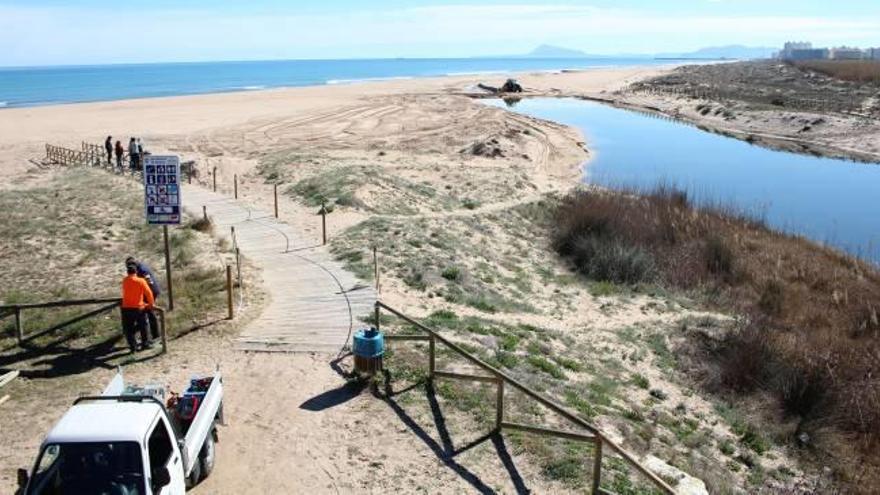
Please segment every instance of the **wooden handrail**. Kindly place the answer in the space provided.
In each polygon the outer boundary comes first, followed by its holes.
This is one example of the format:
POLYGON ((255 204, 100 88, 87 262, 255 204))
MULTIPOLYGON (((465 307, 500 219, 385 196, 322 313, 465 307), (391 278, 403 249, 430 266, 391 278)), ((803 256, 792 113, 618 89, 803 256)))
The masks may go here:
POLYGON ((121 298, 115 298, 88 299, 70 300, 64 300, 40 303, 9 304, 5 305, 0 305, 0 311, 6 310, 10 310, 46 308, 96 304, 108 304, 114 302, 121 302, 121 298))
MULTIPOLYGON (((16 337, 19 345, 25 341, 29 341, 62 328, 113 309, 121 305, 122 298, 103 298, 101 299, 88 299, 53 301, 49 302, 6 305, 0 305, 0 314, 7 310, 8 314, 1 314, 0 317, 11 315, 15 316, 16 337), (42 309, 73 306, 90 305, 103 304, 104 306, 78 316, 26 337, 24 335, 22 319, 22 311, 32 309, 42 309)), ((164 308, 153 306, 160 322, 160 334, 163 353, 167 352, 167 321, 164 308)))
MULTIPOLYGON (((494 375, 500 382, 509 384, 527 396, 566 419, 573 424, 590 432, 597 441, 597 455, 601 457, 601 445, 605 444, 624 459, 628 464, 647 478, 658 488, 667 494, 674 495, 676 491, 667 484, 664 480, 641 464, 635 457, 620 446, 607 438, 600 430, 552 400, 543 396, 526 385, 478 358, 444 337, 438 332, 388 306, 380 301, 375 302, 375 324, 378 329, 380 320, 380 310, 384 309, 420 330, 429 334, 432 340, 440 342, 478 367, 494 375)), ((431 374, 436 373, 432 365, 431 374)), ((532 431, 541 430, 535 427, 532 431)))

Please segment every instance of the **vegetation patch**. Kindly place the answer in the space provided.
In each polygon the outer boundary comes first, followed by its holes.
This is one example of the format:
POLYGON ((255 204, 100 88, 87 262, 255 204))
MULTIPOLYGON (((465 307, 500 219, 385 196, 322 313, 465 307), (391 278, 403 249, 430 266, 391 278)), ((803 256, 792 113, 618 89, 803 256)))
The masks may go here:
MULTIPOLYGON (((563 200, 556 212, 554 246, 560 254, 571 259, 577 270, 588 277, 610 283, 649 283, 698 295, 701 302, 710 308, 744 316, 735 329, 712 335, 713 325, 687 327, 697 357, 686 363, 709 389, 741 400, 765 394, 772 398, 773 408, 765 409, 765 426, 778 416, 796 420, 797 431, 779 431, 776 436, 793 440, 799 435, 821 450, 845 477, 858 464, 864 486, 880 486, 880 460, 872 446, 880 445, 880 385, 873 376, 880 349, 878 314, 880 295, 880 273, 870 265, 799 238, 770 231, 760 222, 724 209, 693 207, 685 193, 664 187, 651 191, 577 191, 563 200), (854 463, 854 456, 865 456, 865 463, 854 463)), ((661 368, 672 368, 677 362, 665 335, 656 332, 646 338, 661 368)), ((756 428, 739 431, 741 443, 759 456, 769 445, 756 428)))
MULTIPOLYGON (((146 225, 143 218, 142 192, 136 182, 101 171, 80 168, 58 173, 46 186, 6 191, 0 198, 0 207, 6 211, 7 221, 0 223, 0 237, 6 240, 0 248, 5 267, 0 273, 0 302, 8 304, 74 299, 111 298, 119 297, 120 283, 125 274, 124 261, 127 256, 134 256, 148 263, 159 278, 159 283, 165 290, 164 263, 164 247, 161 228, 146 225)), ((167 314, 171 337, 188 331, 223 306, 225 299, 225 276, 219 268, 200 259, 199 237, 205 229, 204 224, 197 221, 169 229, 172 257, 175 311, 167 314)), ((81 348, 123 335, 117 311, 83 321, 36 339, 32 344, 40 346, 54 342, 63 336, 67 348, 81 348)), ((26 334, 42 330, 97 308, 91 306, 25 311, 24 316, 26 334)), ((15 334, 13 318, 0 319, 0 345, 8 347, 14 343, 15 334)), ((164 295, 157 303, 165 306, 164 295)))

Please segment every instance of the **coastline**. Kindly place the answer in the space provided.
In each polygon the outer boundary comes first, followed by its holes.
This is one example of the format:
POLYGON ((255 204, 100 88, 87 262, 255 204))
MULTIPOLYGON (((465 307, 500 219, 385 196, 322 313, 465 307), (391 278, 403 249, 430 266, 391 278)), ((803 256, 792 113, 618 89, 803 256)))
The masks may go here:
MULTIPOLYGON (((175 153, 198 162, 196 182, 208 188, 215 170, 220 192, 230 197, 235 178, 240 201, 271 209, 273 184, 279 184, 280 218, 302 232, 304 240, 320 245, 321 231, 315 212, 325 198, 335 209, 329 217, 330 246, 335 257, 350 264, 357 273, 371 273, 369 244, 377 238, 388 242, 382 253, 382 300, 395 307, 412 308, 425 318, 441 310, 458 318, 479 320, 481 328, 497 327, 524 337, 518 349, 519 371, 578 391, 600 380, 619 378, 606 399, 617 407, 595 412, 597 426, 643 451, 667 458, 663 450, 643 446, 620 411, 640 411, 645 404, 668 416, 683 414, 677 405, 719 442, 738 442, 708 395, 697 392, 661 363, 661 355, 627 362, 627 368, 652 387, 631 385, 629 375, 617 376, 617 364, 600 362, 597 369, 577 369, 571 363, 583 362, 598 351, 632 357, 660 341, 666 354, 678 349, 682 324, 711 317, 713 329, 727 318, 660 295, 635 293, 572 277, 571 267, 550 250, 542 221, 549 200, 577 187, 584 162, 592 156, 579 132, 562 124, 519 115, 475 102, 469 88, 486 77, 463 76, 302 87, 9 109, 0 114, 0 174, 36 181, 53 172, 30 168, 26 159, 40 154, 46 141, 78 148, 80 141, 99 142, 107 134, 143 137, 150 152, 175 153), (529 362, 545 354, 545 359, 561 377, 545 376, 529 362), (670 400, 652 403, 650 388, 660 389, 670 400), (560 355, 559 367, 548 359, 560 355)), ((668 69, 629 67, 553 74, 529 73, 517 75, 532 96, 599 98, 627 105, 617 94, 634 81, 668 69)), ((242 472, 263 462, 254 451, 280 433, 271 428, 229 431, 243 447, 238 470, 219 469, 207 487, 240 486, 242 472)), ((728 461, 716 448, 696 452, 701 461, 686 470, 705 479, 746 486, 745 473, 727 470, 728 461)), ((418 469, 418 457, 406 479, 438 491, 457 491, 456 478, 418 469)), ((463 329, 448 329, 458 341, 494 352, 500 344, 493 337, 463 329)), ((768 470, 781 466, 801 477, 788 451, 771 445, 772 457, 761 459, 768 470)), ((538 478, 544 459, 527 452, 524 472, 538 478)), ((566 487, 538 485, 535 492, 567 493, 566 487)), ((391 473, 400 473, 401 459, 384 460, 391 473)), ((673 440, 675 430, 660 424, 656 428, 673 440)), ((0 452, 17 463, 25 452, 0 452)), ((274 460, 287 460, 296 453, 284 450, 274 460)), ((5 187, 20 187, 14 179, 5 187)))
MULTIPOLYGON (((477 82, 501 83, 508 76, 517 77, 526 86, 553 92, 555 87, 567 92, 582 91, 599 94, 614 92, 644 77, 663 73, 671 67, 629 66, 550 74, 534 72, 499 75, 488 77, 468 75, 270 89, 82 103, 10 108, 0 110, 0 175, 19 175, 29 169, 28 159, 41 157, 45 143, 78 148, 82 141, 100 143, 106 135, 144 138, 149 149, 166 141, 192 141, 192 136, 259 126, 260 122, 266 123, 286 120, 307 122, 346 107, 370 105, 372 100, 387 98, 401 100, 405 106, 418 105, 414 98, 465 98, 469 101, 477 82)), ((407 128, 419 122, 401 123, 395 133, 407 132, 407 128)))

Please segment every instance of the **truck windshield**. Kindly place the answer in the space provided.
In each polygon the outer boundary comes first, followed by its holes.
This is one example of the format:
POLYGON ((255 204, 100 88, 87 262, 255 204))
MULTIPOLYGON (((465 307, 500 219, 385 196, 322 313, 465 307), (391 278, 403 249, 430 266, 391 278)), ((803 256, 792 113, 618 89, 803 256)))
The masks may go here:
POLYGON ((145 495, 145 490, 141 451, 137 442, 103 442, 101 443, 73 443, 49 444, 42 451, 27 490, 27 495, 56 495, 79 494, 114 495, 145 495))

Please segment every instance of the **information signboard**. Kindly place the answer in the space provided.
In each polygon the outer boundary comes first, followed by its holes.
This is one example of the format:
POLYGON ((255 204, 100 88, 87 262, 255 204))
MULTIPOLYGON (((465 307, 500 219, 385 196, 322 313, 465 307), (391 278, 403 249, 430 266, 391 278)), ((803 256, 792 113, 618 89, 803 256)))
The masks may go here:
POLYGON ((147 155, 144 160, 143 172, 145 191, 145 210, 147 223, 157 225, 176 225, 181 223, 180 161, 178 156, 147 155))

